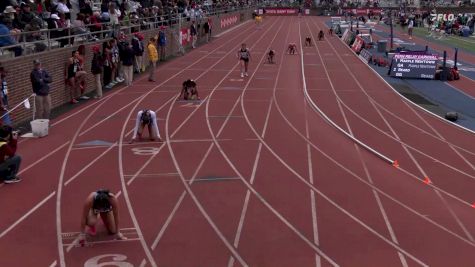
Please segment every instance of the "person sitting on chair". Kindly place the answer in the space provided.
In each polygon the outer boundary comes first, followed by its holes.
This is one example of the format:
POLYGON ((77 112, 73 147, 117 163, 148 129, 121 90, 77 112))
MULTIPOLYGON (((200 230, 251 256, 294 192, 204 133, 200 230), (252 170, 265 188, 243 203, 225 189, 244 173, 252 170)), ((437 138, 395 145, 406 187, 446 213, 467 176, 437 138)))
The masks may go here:
POLYGON ((160 135, 158 127, 156 114, 154 111, 145 109, 138 112, 137 115, 136 119, 136 123, 133 135, 131 142, 132 144, 136 139, 138 135, 140 141, 142 138, 142 134, 145 127, 146 126, 148 126, 149 136, 151 141, 154 141, 156 137, 160 143, 162 141, 160 135))
POLYGON ((99 216, 100 216, 107 230, 110 235, 115 235, 117 240, 127 240, 120 231, 119 226, 119 220, 118 201, 114 194, 110 193, 109 190, 102 190, 102 189, 91 193, 87 198, 83 207, 79 240, 79 245, 84 245, 86 238, 86 229, 88 234, 92 235, 96 235, 96 226, 99 216))
POLYGON ((293 55, 293 54, 297 53, 297 47, 295 43, 289 43, 287 51, 288 51, 288 53, 293 55))
POLYGON ((320 30, 318 36, 319 41, 322 41, 324 38, 324 34, 323 30, 320 30))
POLYGON ((307 36, 305 40, 305 46, 312 46, 312 40, 310 36, 307 36))
POLYGON ((274 61, 275 51, 271 49, 268 53, 267 56, 267 60, 269 64, 273 64, 275 63, 274 61))
POLYGON ((182 90, 177 100, 179 100, 182 96, 183 98, 183 100, 200 100, 197 89, 197 86, 195 81, 191 79, 189 79, 185 81, 184 80, 182 90))

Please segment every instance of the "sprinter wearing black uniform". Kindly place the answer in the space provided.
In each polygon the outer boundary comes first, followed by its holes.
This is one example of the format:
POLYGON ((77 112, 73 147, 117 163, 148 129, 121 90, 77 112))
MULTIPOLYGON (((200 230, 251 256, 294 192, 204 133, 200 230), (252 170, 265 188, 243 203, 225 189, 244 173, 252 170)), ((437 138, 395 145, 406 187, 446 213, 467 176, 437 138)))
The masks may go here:
POLYGON ((245 43, 243 43, 241 47, 242 48, 238 50, 237 56, 240 62, 241 66, 241 77, 248 76, 248 66, 249 62, 251 59, 251 55, 249 49, 247 48, 245 43))
POLYGON ((108 190, 98 190, 98 191, 91 193, 87 198, 83 207, 79 240, 80 244, 83 245, 85 241, 87 228, 89 228, 87 232, 91 235, 96 235, 96 224, 100 216, 107 230, 110 235, 115 235, 117 239, 122 240, 128 239, 122 235, 119 230, 119 220, 118 201, 114 194, 110 193, 108 190))

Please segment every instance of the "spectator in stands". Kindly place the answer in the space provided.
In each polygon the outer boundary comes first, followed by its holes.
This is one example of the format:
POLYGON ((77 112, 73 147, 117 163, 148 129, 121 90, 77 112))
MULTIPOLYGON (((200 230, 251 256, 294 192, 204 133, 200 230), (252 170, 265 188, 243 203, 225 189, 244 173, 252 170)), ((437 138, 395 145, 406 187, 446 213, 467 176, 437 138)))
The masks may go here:
POLYGON ((70 20, 71 19, 70 14, 70 8, 67 2, 67 0, 58 0, 58 3, 56 7, 56 11, 60 13, 61 14, 65 14, 65 18, 68 20, 70 20))
POLYGON ((44 17, 44 12, 47 12, 46 7, 43 1, 41 0, 35 0, 33 8, 33 12, 40 16, 40 17, 44 17))
POLYGON ((166 28, 165 26, 161 26, 160 29, 158 36, 159 55, 161 61, 165 60, 166 54, 166 47, 167 43, 166 34, 166 28))
POLYGON ((8 18, 12 20, 13 21, 15 19, 16 11, 14 7, 12 6, 7 6, 3 12, 3 14, 4 18, 8 18))
POLYGON ((192 21, 192 23, 190 27, 190 34, 192 38, 192 48, 196 48, 197 34, 196 24, 195 21, 192 21))
POLYGON ((88 0, 80 0, 78 1, 80 12, 81 13, 87 15, 91 15, 93 14, 92 9, 92 1, 88 0))
MULTIPOLYGON (((2 23, 0 23, 0 47, 16 45, 18 42, 13 38, 12 33, 8 26, 9 25, 11 25, 11 19, 9 18, 3 18, 2 23)), ((16 46, 9 49, 15 53, 15 56, 20 56, 22 53, 22 49, 20 46, 16 46)))
MULTIPOLYGON (((70 34, 69 30, 70 32, 71 25, 70 21, 67 17, 65 13, 59 13, 59 18, 60 18, 57 22, 59 27, 59 31, 63 32, 62 33, 62 37, 68 37, 70 34)), ((63 47, 69 44, 72 44, 72 38, 63 38, 59 41, 61 46, 62 47, 63 47)))
POLYGON ((149 76, 148 80, 152 82, 155 82, 155 71, 156 65, 159 59, 158 53, 155 43, 156 45, 156 40, 155 38, 151 38, 147 46, 148 53, 149 59, 149 76))
POLYGON ((12 123, 10 116, 8 112, 9 108, 8 101, 8 86, 6 78, 7 73, 3 67, 0 67, 0 100, 3 113, 2 115, 2 119, 3 125, 11 125, 12 123))
POLYGON ((120 24, 119 19, 121 16, 122 15, 120 10, 116 8, 116 3, 110 1, 108 10, 109 16, 109 21, 112 26, 112 36, 118 36, 118 32, 120 29, 120 24))
POLYGON ((0 126, 0 176, 5 184, 16 183, 22 181, 17 175, 21 162, 21 157, 15 154, 17 147, 18 132, 13 131, 11 127, 7 125, 0 126))
POLYGON ((92 46, 93 56, 91 63, 91 73, 94 75, 96 84, 96 94, 93 98, 101 98, 102 96, 102 88, 101 77, 103 66, 103 57, 100 51, 100 49, 99 45, 92 46))
POLYGON ((23 29, 28 33, 25 36, 25 41, 30 42, 35 42, 35 52, 40 52, 45 51, 47 47, 44 43, 40 42, 36 42, 34 41, 39 41, 43 39, 43 37, 41 33, 41 24, 43 24, 43 22, 40 18, 36 17, 23 29))
MULTIPOLYGON (((101 22, 100 12, 95 11, 95 13, 94 11, 91 17, 90 15, 90 21, 89 21, 91 25, 89 27, 90 31, 93 33, 100 31, 101 31, 102 27, 101 22)), ((98 36, 99 35, 96 35, 96 39, 98 36)))
POLYGON ((125 79, 125 83, 128 87, 132 84, 133 78, 133 69, 135 58, 134 51, 131 43, 126 42, 122 58, 121 56, 123 70, 125 79))
POLYGON ((29 25, 35 16, 34 15, 31 11, 31 6, 25 3, 23 1, 20 6, 21 8, 21 12, 19 13, 18 20, 20 28, 20 29, 24 29, 28 23, 29 25))
POLYGON ((98 39, 88 33, 90 32, 89 31, 86 26, 84 21, 85 19, 85 15, 81 13, 80 12, 77 16, 76 20, 73 21, 73 30, 74 34, 86 34, 86 37, 91 41, 95 41, 98 39))
POLYGON ((134 49, 135 62, 134 67, 135 65, 135 73, 139 73, 143 71, 144 67, 143 64, 143 57, 144 49, 143 38, 144 40, 143 34, 139 33, 135 33, 133 38, 132 41, 133 51, 134 49))
POLYGON ((157 121, 156 113, 154 111, 145 109, 138 112, 137 115, 136 120, 136 124, 134 130, 132 140, 129 142, 133 143, 136 140, 138 135, 139 140, 143 139, 142 138, 143 131, 146 125, 148 127, 149 137, 151 141, 154 141, 156 137, 160 143, 162 141, 160 135, 158 126, 157 121))
MULTIPOLYGON (((50 38, 53 39, 59 38, 64 36, 64 32, 62 28, 61 30, 59 19, 60 21, 60 17, 56 14, 51 14, 49 19, 47 20, 48 28, 50 31, 50 38)), ((62 48, 65 44, 64 45, 64 40, 57 40, 61 45, 62 48)), ((67 39, 66 42, 67 44, 67 39)))
POLYGON ((49 119, 50 113, 51 104, 50 89, 49 85, 52 81, 52 79, 48 72, 42 68, 40 60, 34 60, 33 65, 34 63, 34 68, 30 74, 30 78, 32 85, 33 91, 35 94, 35 105, 36 109, 35 113, 37 118, 42 119, 49 119))

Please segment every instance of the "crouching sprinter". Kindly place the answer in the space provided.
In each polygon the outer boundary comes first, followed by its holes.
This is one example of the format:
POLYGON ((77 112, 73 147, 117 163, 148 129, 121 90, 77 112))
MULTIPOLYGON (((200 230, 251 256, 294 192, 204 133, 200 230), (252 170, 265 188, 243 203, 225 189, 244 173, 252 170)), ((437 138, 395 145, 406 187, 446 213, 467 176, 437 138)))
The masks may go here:
POLYGON ((148 127, 149 135, 151 141, 154 141, 156 137, 160 143, 162 141, 160 135, 158 127, 156 114, 154 111, 145 109, 146 110, 142 110, 137 113, 136 123, 131 143, 135 141, 136 140, 138 135, 139 140, 143 139, 142 138, 142 134, 145 127, 146 126, 148 127))

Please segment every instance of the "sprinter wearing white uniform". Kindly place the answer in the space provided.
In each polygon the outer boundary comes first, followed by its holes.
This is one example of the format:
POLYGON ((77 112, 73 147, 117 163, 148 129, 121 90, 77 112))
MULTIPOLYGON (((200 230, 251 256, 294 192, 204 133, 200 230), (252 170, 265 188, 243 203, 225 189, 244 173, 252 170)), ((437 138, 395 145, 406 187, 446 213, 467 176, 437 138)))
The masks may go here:
POLYGON ((139 139, 142 139, 142 134, 145 127, 146 126, 148 126, 149 135, 151 139, 149 140, 154 141, 156 137, 160 142, 162 141, 160 135, 158 127, 156 113, 153 111, 149 110, 145 109, 147 110, 142 110, 137 113, 136 123, 133 135, 131 142, 135 141, 138 135, 139 139))

